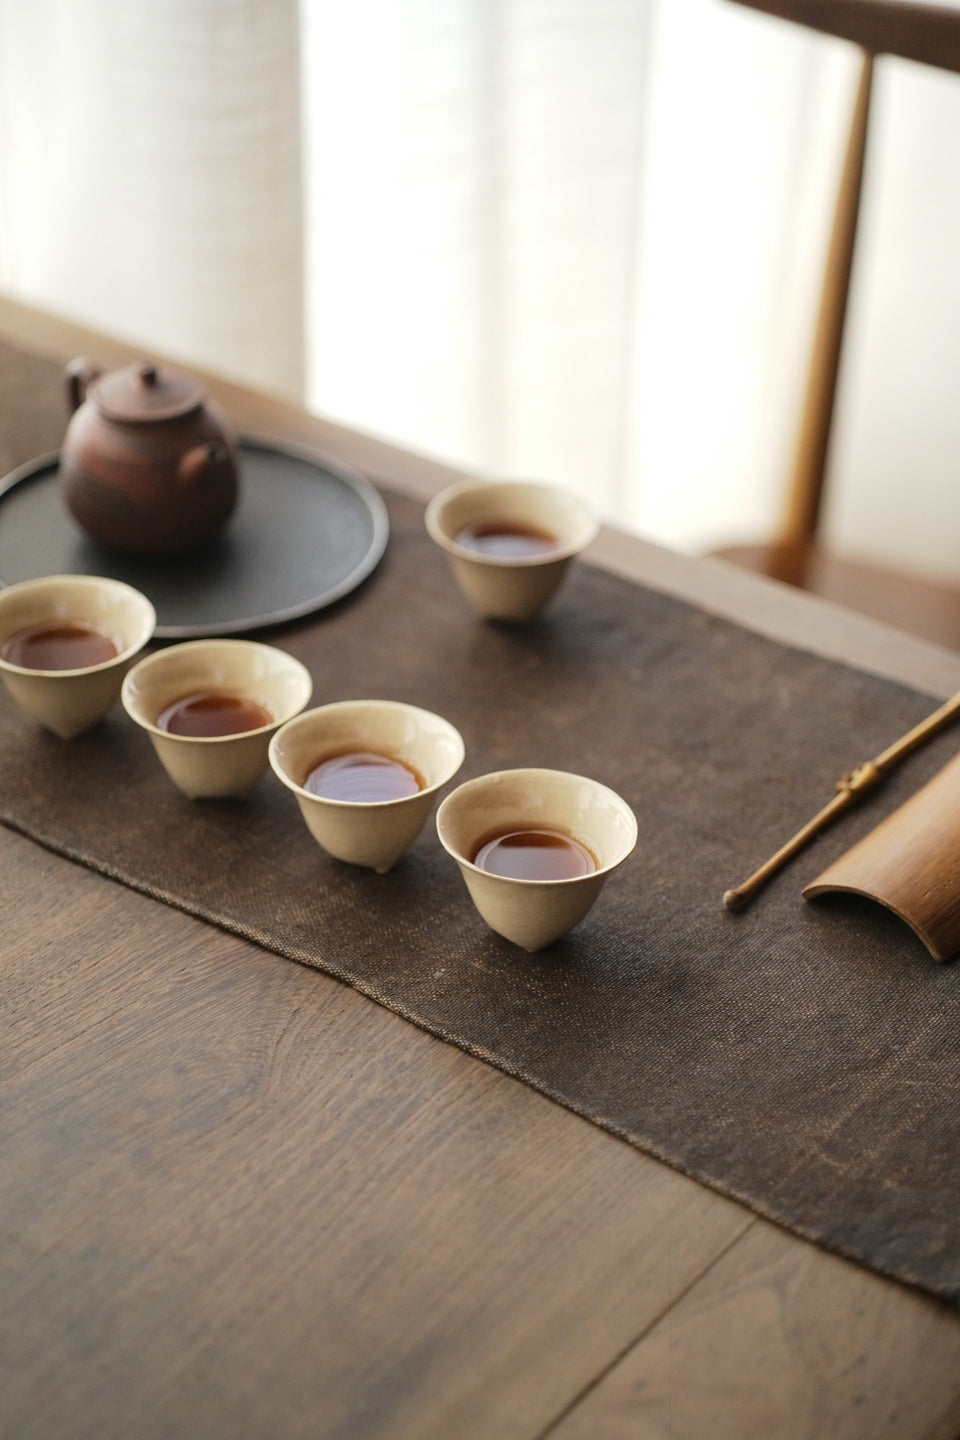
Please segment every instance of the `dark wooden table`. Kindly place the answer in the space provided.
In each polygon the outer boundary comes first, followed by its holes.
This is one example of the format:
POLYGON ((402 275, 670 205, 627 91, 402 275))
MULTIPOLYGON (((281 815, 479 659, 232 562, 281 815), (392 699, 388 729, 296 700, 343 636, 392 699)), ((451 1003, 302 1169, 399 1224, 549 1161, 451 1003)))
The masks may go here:
MULTIPOLYGON (((955 1440, 960 1431, 960 1316, 796 1239, 627 1146, 494 1069, 425 1034, 344 986, 147 899, 0 828, 0 979, 3 1022, 0 1161, 0 1432, 4 1440, 553 1440, 955 1440)), ((693 561, 608 531, 593 552, 599 563, 787 639, 943 695, 960 688, 960 658, 719 562, 693 561)), ((284 402, 211 379, 210 388, 244 429, 314 443, 388 484, 425 496, 451 477, 443 468, 323 422, 284 402)), ((106 365, 134 358, 129 347, 0 300, 0 338, 63 360, 84 351, 106 365)))

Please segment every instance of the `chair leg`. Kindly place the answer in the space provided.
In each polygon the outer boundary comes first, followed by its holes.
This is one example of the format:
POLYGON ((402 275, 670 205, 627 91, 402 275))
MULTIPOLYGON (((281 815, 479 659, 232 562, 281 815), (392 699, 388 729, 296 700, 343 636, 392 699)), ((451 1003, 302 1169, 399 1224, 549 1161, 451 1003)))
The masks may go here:
POLYGON ((786 546, 808 544, 816 533, 822 504, 824 481, 855 244, 867 140, 873 66, 873 56, 865 52, 858 87, 837 198, 799 428, 793 471, 789 484, 779 538, 786 546))

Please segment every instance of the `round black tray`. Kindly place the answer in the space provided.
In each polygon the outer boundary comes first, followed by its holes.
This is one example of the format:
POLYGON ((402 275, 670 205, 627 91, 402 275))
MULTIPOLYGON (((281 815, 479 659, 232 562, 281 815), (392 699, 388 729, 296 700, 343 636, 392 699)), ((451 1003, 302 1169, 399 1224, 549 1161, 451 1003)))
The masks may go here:
POLYGON ((244 633, 296 619, 326 607, 355 589, 376 567, 390 534, 386 508, 374 487, 366 478, 327 458, 253 437, 240 439, 241 491, 237 509, 225 529, 208 545, 187 555, 163 559, 128 556, 106 549, 82 531, 66 509, 59 490, 59 454, 43 455, 0 480, 0 583, 7 584, 47 574, 96 574, 125 581, 145 593, 157 609, 157 638, 174 639, 244 633))

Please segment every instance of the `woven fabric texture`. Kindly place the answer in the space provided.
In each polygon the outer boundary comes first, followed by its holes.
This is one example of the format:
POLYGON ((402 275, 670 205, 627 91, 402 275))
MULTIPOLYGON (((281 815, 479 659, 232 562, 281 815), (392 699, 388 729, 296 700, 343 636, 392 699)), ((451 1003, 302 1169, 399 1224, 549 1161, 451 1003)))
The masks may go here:
POLYGON ((169 784, 144 736, 119 712, 68 745, 39 730, 0 696, 0 819, 48 847, 290 958, 330 973, 431 1032, 491 1062, 615 1134, 815 1242, 955 1303, 960 1299, 960 1114, 960 976, 955 965, 937 965, 907 928, 880 908, 847 896, 803 903, 801 886, 934 773, 956 749, 956 736, 942 735, 795 862, 742 916, 725 913, 720 898, 827 800, 837 776, 878 751, 934 708, 928 697, 789 648, 581 562, 547 615, 523 630, 482 624, 466 610, 413 502, 387 493, 393 535, 382 567, 354 596, 317 620, 266 637, 306 662, 315 679, 314 703, 361 696, 404 699, 446 715, 462 732, 468 752, 461 778, 516 765, 545 765, 591 775, 619 791, 638 813, 640 843, 581 926, 550 949, 530 957, 486 929, 430 825, 393 872, 383 877, 329 860, 309 837, 292 796, 269 774, 246 802, 188 802, 169 784))

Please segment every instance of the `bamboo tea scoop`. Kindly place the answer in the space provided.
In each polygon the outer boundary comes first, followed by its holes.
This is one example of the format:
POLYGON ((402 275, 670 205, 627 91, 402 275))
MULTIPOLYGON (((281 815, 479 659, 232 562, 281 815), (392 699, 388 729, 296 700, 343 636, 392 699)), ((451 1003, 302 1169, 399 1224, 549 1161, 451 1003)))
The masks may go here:
POLYGON ((727 910, 736 911, 745 907, 772 877, 838 816, 878 783, 893 766, 960 715, 960 691, 929 716, 873 759, 857 766, 836 783, 837 794, 799 831, 742 884, 725 892, 723 902, 727 910))

